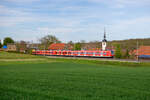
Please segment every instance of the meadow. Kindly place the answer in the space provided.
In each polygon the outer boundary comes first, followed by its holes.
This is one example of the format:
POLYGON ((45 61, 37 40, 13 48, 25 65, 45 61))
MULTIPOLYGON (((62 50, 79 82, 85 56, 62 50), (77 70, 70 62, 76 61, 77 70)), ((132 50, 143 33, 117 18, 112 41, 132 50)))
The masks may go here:
POLYGON ((14 56, 10 56, 9 53, 4 53, 9 55, 11 60, 5 61, 6 57, 1 55, 5 54, 0 52, 0 92, 0 100, 150 100, 150 63, 135 63, 117 62, 97 61, 74 59, 62 59, 56 58, 52 59, 42 57, 32 56, 28 55, 12 54, 14 56), (30 61, 24 60, 26 59, 38 59, 30 61), (16 55, 18 59, 24 59, 18 61, 16 59, 16 55))

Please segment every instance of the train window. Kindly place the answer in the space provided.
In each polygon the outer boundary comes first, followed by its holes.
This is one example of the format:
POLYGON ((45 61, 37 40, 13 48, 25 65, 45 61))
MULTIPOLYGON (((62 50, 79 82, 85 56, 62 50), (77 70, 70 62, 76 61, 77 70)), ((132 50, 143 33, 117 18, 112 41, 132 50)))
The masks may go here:
POLYGON ((82 54, 84 54, 84 52, 79 53, 82 54))
POLYGON ((104 56, 105 55, 108 53, 104 52, 104 56))
POLYGON ((73 54, 78 54, 78 52, 73 52, 73 54))
POLYGON ((94 53, 97 54, 99 54, 99 52, 94 53))
POLYGON ((114 54, 114 51, 111 51, 111 54, 114 54))
POLYGON ((87 52, 87 54, 93 54, 93 52, 87 52))
POLYGON ((88 52, 88 54, 91 54, 91 52, 88 52))

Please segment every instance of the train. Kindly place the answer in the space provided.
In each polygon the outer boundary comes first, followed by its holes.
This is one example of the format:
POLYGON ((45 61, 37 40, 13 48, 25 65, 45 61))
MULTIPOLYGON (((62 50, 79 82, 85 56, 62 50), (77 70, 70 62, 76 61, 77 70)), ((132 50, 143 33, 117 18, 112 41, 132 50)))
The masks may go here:
POLYGON ((34 55, 38 55, 53 56, 68 56, 73 57, 71 56, 82 57, 101 57, 105 58, 105 57, 109 58, 113 58, 114 56, 114 51, 112 50, 108 50, 104 51, 100 50, 73 50, 75 51, 71 50, 33 50, 32 53, 34 55))

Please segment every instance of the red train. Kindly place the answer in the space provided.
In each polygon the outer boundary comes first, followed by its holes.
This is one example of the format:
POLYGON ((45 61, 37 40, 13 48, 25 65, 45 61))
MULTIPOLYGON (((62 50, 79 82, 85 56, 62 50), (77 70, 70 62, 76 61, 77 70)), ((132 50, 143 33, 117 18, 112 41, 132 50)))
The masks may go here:
POLYGON ((81 56, 86 57, 84 56, 89 57, 114 57, 114 51, 110 50, 106 51, 102 51, 98 50, 95 51, 91 50, 93 51, 87 50, 81 50, 77 51, 65 50, 35 50, 31 52, 33 53, 32 54, 36 55, 40 55, 53 56, 79 56, 77 57, 81 56))

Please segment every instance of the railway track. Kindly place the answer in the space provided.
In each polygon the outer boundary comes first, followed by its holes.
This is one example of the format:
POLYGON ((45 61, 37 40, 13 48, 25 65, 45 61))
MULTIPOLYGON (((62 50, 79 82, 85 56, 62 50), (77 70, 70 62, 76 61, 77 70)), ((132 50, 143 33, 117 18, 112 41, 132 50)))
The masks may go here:
MULTIPOLYGON (((138 62, 145 62, 145 61, 129 60, 129 59, 115 59, 115 58, 99 58, 99 57, 77 57, 77 56, 68 57, 68 56, 46 56, 47 58, 65 58, 65 59, 86 59, 86 60, 99 60, 99 61, 120 61, 120 62, 135 62, 135 63, 138 63, 138 62)), ((148 62, 150 62, 149 60, 148 62)), ((147 62, 147 61, 146 62, 147 62)))

